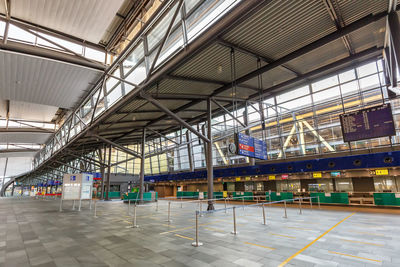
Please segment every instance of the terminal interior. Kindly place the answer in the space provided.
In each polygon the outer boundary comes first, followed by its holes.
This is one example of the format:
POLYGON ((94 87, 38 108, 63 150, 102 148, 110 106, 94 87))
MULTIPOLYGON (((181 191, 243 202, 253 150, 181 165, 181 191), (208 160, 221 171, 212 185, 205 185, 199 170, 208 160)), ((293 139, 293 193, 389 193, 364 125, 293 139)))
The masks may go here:
POLYGON ((306 0, 302 1, 210 0, 96 0, 74 1, 5 0, 0 2, 0 266, 317 266, 400 266, 398 225, 400 221, 400 92, 398 81, 400 62, 400 4, 395 0, 306 0))

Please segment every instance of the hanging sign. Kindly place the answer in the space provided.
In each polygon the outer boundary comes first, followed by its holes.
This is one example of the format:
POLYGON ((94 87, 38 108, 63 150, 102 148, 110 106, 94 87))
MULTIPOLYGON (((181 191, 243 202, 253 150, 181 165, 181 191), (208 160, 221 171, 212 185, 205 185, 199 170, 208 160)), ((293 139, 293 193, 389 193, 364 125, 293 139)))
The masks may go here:
POLYGON ((275 180, 276 178, 276 176, 275 175, 272 175, 268 176, 268 179, 271 180, 275 180))

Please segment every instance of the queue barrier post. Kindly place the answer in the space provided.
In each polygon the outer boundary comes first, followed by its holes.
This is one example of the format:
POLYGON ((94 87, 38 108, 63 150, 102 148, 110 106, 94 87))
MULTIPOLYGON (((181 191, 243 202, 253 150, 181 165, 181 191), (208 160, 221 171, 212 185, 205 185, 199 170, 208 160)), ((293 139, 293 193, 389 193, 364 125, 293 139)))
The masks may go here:
POLYGON ((136 228, 140 227, 139 226, 138 224, 137 226, 136 210, 136 202, 134 205, 133 220, 133 226, 131 227, 136 228))
POLYGON ((262 208, 263 220, 263 224, 266 225, 266 217, 264 203, 262 203, 262 208))
POLYGON ((284 214, 283 218, 287 218, 287 209, 286 200, 284 200, 284 214))
POLYGON ((224 199, 225 205, 225 213, 227 213, 227 202, 226 198, 224 199))
POLYGON ((302 208, 301 203, 302 205, 302 200, 303 199, 299 198, 299 214, 302 214, 302 208))
POLYGON ((238 233, 236 227, 236 211, 235 213, 236 207, 233 207, 233 222, 234 230, 230 233, 236 235, 238 233))
POLYGON ((63 199, 61 197, 60 201, 59 212, 62 212, 63 199))
POLYGON ((97 218, 97 200, 95 200, 94 207, 94 218, 97 218))
POLYGON ((198 224, 199 216, 199 211, 196 211, 195 222, 195 228, 196 232, 195 237, 195 242, 192 243, 192 246, 197 247, 203 245, 200 241, 199 243, 199 222, 198 224))
POLYGON ((168 205, 168 218, 166 222, 171 222, 172 220, 170 218, 171 202, 169 200, 168 205))
POLYGON ((319 196, 317 196, 318 202, 318 209, 320 209, 320 200, 319 196))

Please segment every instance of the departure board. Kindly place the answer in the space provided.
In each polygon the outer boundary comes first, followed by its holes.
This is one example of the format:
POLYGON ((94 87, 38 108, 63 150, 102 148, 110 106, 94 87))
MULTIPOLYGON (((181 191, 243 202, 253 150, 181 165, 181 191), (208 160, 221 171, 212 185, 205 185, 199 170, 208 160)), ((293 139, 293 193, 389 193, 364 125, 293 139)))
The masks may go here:
POLYGON ((340 115, 340 119, 344 142, 349 142, 354 141, 395 135, 395 130, 393 117, 391 108, 390 103, 381 105, 359 110, 354 112, 345 113, 340 115))
POLYGON ((263 141, 244 134, 238 133, 236 137, 237 149, 237 154, 245 156, 259 159, 266 160, 268 159, 266 143, 263 141))

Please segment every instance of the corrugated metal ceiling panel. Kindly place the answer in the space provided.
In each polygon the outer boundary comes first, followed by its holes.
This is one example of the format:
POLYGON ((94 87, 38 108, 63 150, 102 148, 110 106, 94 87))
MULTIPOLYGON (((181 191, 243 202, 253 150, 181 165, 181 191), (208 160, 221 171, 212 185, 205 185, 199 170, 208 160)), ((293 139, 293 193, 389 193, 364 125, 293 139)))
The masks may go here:
POLYGON ((14 17, 69 34, 91 42, 98 43, 101 39, 106 30, 124 1, 124 0, 72 0, 19 0, 17 1, 12 1, 11 8, 11 15, 14 17))
POLYGON ((17 119, 22 119, 26 120, 46 122, 51 121, 58 109, 58 107, 49 106, 23 102, 19 101, 10 101, 10 118, 17 119))
POLYGON ((23 144, 44 144, 47 140, 52 134, 50 133, 45 133, 25 132, 14 132, 10 133, 4 132, 0 132, 0 142, 3 143, 7 143, 16 144, 18 143, 23 144))
POLYGON ((336 40, 326 45, 312 51, 312 53, 309 53, 290 61, 287 65, 295 69, 301 69, 305 73, 318 68, 324 66, 341 59, 347 57, 349 54, 341 39, 336 40))
POLYGON ((359 1, 339 0, 334 1, 338 4, 334 6, 338 7, 345 24, 347 25, 357 20, 370 14, 374 14, 388 10, 388 5, 389 1, 377 0, 365 0, 359 1))
MULTIPOLYGON (((262 87, 264 88, 268 88, 275 85, 279 84, 285 81, 293 78, 297 76, 292 72, 288 70, 280 68, 275 68, 265 73, 262 74, 262 87)), ((251 85, 250 86, 258 88, 258 77, 256 77, 243 84, 247 85, 251 85)))
POLYGON ((186 81, 182 80, 168 79, 163 81, 159 84, 159 88, 154 88, 151 92, 155 93, 166 94, 194 94, 209 95, 216 89, 221 85, 193 81, 187 80, 186 81))
POLYGON ((354 46, 355 52, 359 52, 368 48, 375 46, 380 47, 384 45, 384 39, 386 27, 386 22, 385 18, 380 20, 367 26, 366 26, 359 30, 350 34, 348 34, 353 48, 354 46))
MULTIPOLYGON (((231 50, 225 46, 214 44, 201 53, 194 57, 194 59, 188 62, 176 70, 173 74, 190 78, 194 78, 209 79, 226 83, 232 81, 231 66, 231 50)), ((240 77, 246 74, 250 71, 256 69, 257 65, 257 61, 255 57, 237 51, 235 52, 236 78, 240 77)))
POLYGON ((120 109, 121 112, 127 112, 135 110, 140 107, 144 105, 148 101, 142 100, 136 100, 136 99, 134 100, 120 109))
POLYGON ((262 55, 269 57, 273 59, 277 59, 336 30, 334 25, 330 18, 322 1, 318 0, 302 1, 272 1, 256 14, 247 20, 238 27, 224 36, 224 39, 230 42, 257 52, 262 55))
POLYGON ((90 69, 67 63, 42 58, 4 51, 0 51, 0 99, 6 99, 59 107, 66 108, 73 108, 82 96, 84 92, 92 88, 93 83, 100 77, 101 72, 96 70, 90 69))

